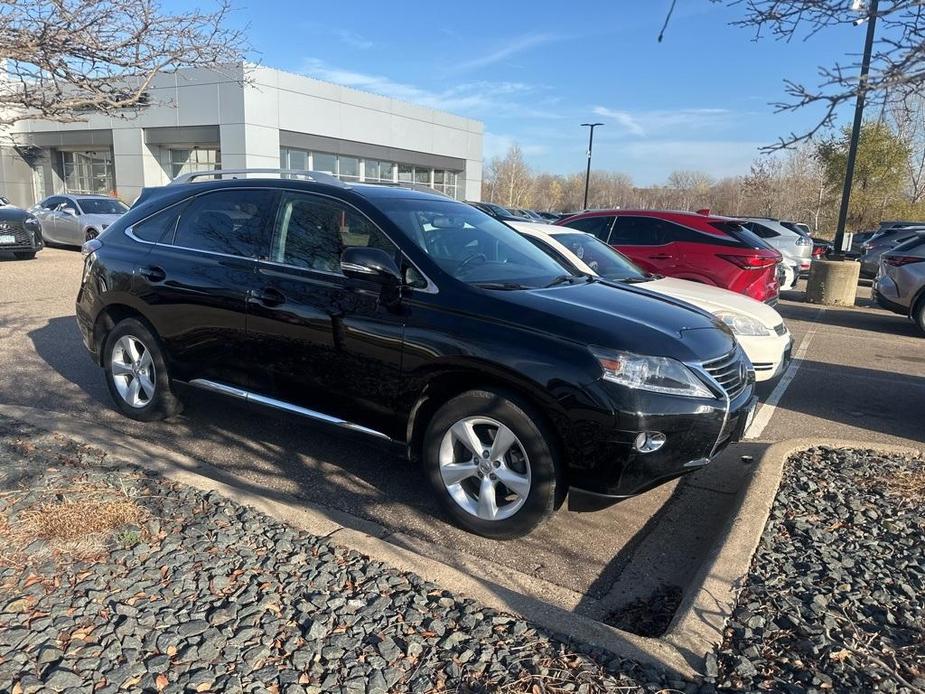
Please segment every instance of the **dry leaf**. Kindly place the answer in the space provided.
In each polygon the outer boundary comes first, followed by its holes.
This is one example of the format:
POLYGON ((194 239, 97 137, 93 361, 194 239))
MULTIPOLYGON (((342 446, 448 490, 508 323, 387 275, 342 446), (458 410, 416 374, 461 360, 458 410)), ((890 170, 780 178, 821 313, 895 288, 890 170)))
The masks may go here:
POLYGON ((155 678, 155 685, 158 691, 162 691, 169 683, 168 677, 162 673, 155 678))
POLYGON ((166 653, 169 657, 173 657, 177 652, 177 648, 176 646, 171 644, 172 645, 168 645, 166 649, 166 653))
POLYGON ((837 662, 841 662, 847 659, 852 655, 851 651, 846 649, 842 649, 837 651, 830 653, 829 658, 837 662))

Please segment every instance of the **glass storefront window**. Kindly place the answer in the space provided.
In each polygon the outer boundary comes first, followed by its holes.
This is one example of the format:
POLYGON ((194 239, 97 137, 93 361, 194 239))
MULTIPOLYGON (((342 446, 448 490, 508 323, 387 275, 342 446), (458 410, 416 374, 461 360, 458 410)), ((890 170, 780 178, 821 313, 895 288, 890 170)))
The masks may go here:
POLYGON ((334 154, 314 152, 312 156, 312 170, 320 172, 324 172, 333 174, 337 174, 337 156, 334 154))
POLYGON ((359 180, 359 162, 358 158, 341 156, 338 158, 339 164, 339 177, 343 180, 359 180))
POLYGON ((220 168, 221 161, 220 152, 217 148, 178 148, 169 150, 169 162, 171 179, 183 174, 192 172, 214 170, 220 168))
POLYGON ((399 164, 398 169, 398 182, 413 182, 413 167, 410 165, 399 164))
POLYGON ((428 168, 426 169, 419 168, 415 168, 415 172, 414 181, 419 184, 431 186, 431 176, 432 170, 428 168))
POLYGON ((65 188, 65 192, 92 194, 111 194, 115 189, 112 153, 109 149, 99 151, 61 152, 65 188))

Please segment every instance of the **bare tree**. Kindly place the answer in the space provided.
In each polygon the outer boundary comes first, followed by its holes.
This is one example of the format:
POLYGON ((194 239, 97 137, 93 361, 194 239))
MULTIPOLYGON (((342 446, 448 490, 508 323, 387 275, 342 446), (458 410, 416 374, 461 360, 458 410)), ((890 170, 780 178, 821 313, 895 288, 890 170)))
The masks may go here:
POLYGON ((164 12, 156 0, 0 0, 0 126, 35 117, 64 122, 84 120, 91 111, 124 117, 150 103, 149 88, 157 73, 188 67, 214 67, 239 61, 247 50, 243 29, 229 28, 230 0, 218 0, 213 10, 194 9, 174 14, 164 12))
MULTIPOLYGON (((925 9, 921 0, 881 0, 877 16, 878 36, 872 57, 870 74, 866 84, 867 106, 883 108, 887 101, 919 93, 925 85, 925 9)), ((756 40, 768 36, 778 40, 790 41, 798 37, 813 39, 827 30, 853 25, 863 16, 846 0, 712 0, 744 10, 744 16, 733 24, 754 30, 756 40)), ((822 108, 822 115, 813 126, 802 132, 792 132, 767 149, 781 149, 811 138, 818 133, 834 126, 839 108, 856 100, 862 38, 859 34, 858 51, 819 69, 820 79, 816 86, 785 80, 785 91, 790 99, 774 104, 778 111, 795 111, 809 106, 822 108)))
POLYGON ((486 187, 489 192, 491 201, 505 206, 522 207, 529 206, 532 202, 533 176, 524 159, 522 151, 518 144, 513 144, 503 158, 496 157, 489 164, 486 178, 488 182, 486 187))
POLYGON ((895 125, 896 132, 908 149, 907 174, 908 197, 914 206, 925 199, 925 98, 920 93, 891 101, 888 111, 895 125))

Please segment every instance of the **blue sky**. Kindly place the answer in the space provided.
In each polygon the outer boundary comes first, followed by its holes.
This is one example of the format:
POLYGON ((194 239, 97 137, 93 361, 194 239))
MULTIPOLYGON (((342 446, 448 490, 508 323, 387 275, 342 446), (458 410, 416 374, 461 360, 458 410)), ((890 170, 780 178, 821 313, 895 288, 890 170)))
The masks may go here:
POLYGON ((531 166, 560 174, 584 169, 587 131, 578 125, 589 120, 607 123, 595 134, 594 167, 626 172, 641 186, 662 182, 673 169, 700 169, 717 177, 746 172, 759 147, 812 123, 815 113, 775 114, 769 103, 782 98, 784 78, 815 82, 817 67, 861 48, 863 28, 843 30, 785 44, 767 40, 755 42, 751 31, 728 25, 740 12, 705 0, 679 0, 663 43, 655 41, 671 0, 469 1, 463 3, 353 0, 346 3, 303 0, 238 0, 235 22, 249 22, 251 42, 261 63, 479 119, 485 123, 485 159, 503 153, 511 142, 519 142, 531 166))

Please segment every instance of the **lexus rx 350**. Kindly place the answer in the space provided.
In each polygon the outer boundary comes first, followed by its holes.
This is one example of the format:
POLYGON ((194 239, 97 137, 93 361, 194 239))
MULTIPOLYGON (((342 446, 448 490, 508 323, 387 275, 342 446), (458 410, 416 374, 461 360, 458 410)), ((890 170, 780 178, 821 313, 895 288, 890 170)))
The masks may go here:
POLYGON ((727 327, 709 314, 667 297, 570 272, 511 228, 468 205, 437 195, 394 187, 342 183, 327 174, 306 173, 302 179, 249 178, 236 171, 237 179, 178 183, 147 191, 139 203, 84 247, 85 265, 75 311, 84 342, 101 368, 116 406, 127 416, 147 422, 179 413, 182 383, 403 444, 430 480, 430 489, 460 526, 499 539, 525 534, 553 512, 566 497, 575 509, 601 508, 703 466, 742 432, 754 406, 754 371, 727 327))

